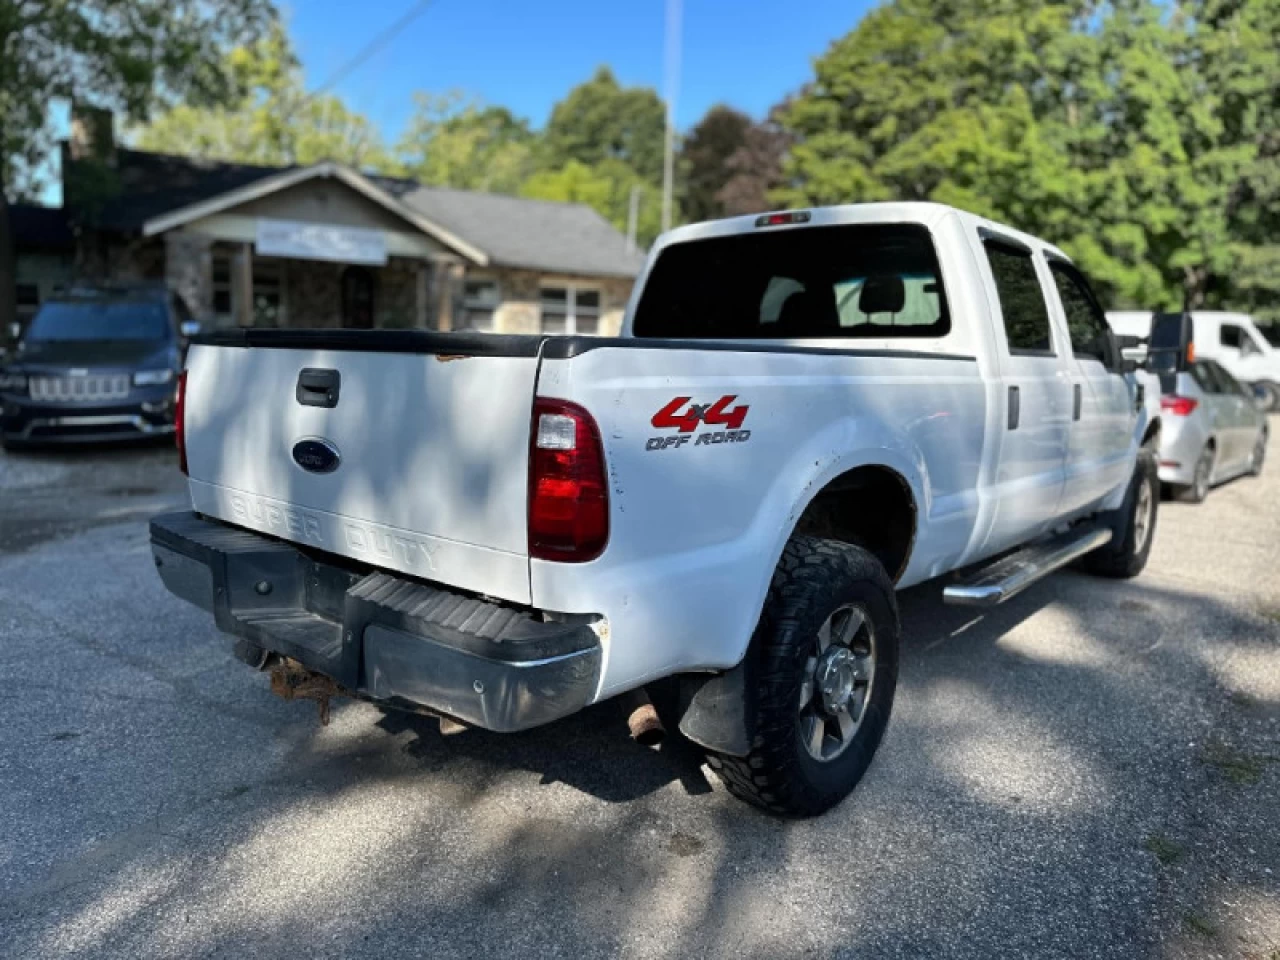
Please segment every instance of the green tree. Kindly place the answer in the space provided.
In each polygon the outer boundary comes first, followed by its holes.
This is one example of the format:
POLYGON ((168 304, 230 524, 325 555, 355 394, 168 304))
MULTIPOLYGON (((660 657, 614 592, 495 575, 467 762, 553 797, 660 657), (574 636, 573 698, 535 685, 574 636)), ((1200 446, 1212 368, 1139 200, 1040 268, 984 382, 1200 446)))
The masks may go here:
POLYGON ((748 130, 752 127, 751 119, 741 112, 721 103, 710 108, 683 140, 678 168, 683 176, 682 205, 684 216, 691 221, 702 221, 726 216, 725 205, 719 194, 736 172, 729 165, 729 160, 744 146, 748 130))
POLYGON ((242 95, 230 104, 212 106, 181 104, 168 109, 131 134, 139 148, 216 160, 271 165, 307 164, 332 160, 375 172, 391 172, 395 166, 374 125, 365 116, 349 109, 341 99, 333 95, 311 96, 306 93, 300 67, 283 26, 275 24, 269 33, 253 44, 231 50, 225 57, 224 69, 237 79, 242 95))
POLYGON ((792 137, 779 121, 788 106, 783 104, 772 109, 766 121, 753 124, 745 131, 742 144, 726 161, 727 178, 715 196, 725 217, 767 211, 771 206, 770 196, 783 185, 783 165, 791 146, 792 137))
POLYGON ((1274 37, 1280 32, 1280 7, 1272 0, 1191 0, 1171 6, 1148 0, 1118 0, 1101 8, 1072 0, 896 0, 873 12, 815 63, 815 78, 782 114, 783 127, 796 139, 773 199, 791 205, 896 199, 944 201, 1006 221, 1055 241, 1080 261, 1115 303, 1150 308, 1247 305, 1273 311, 1280 295, 1275 238, 1280 225, 1280 70, 1274 37))
POLYGON ((414 94, 415 110, 396 149, 403 172, 424 184, 514 194, 535 170, 535 137, 525 120, 516 117, 504 107, 483 105, 455 91, 439 96, 420 93, 414 94))
POLYGON ((628 226, 629 211, 633 190, 637 191, 637 242, 640 248, 647 247, 661 230, 661 191, 636 175, 627 165, 616 159, 608 159, 592 167, 573 159, 559 169, 539 171, 523 184, 520 194, 530 198, 587 204, 624 232, 628 226))
POLYGON ((196 103, 217 103, 235 95, 235 77, 226 69, 225 50, 256 38, 276 17, 270 0, 4 0, 0 5, 0 195, 0 325, 6 328, 13 315, 13 254, 8 212, 9 199, 34 190, 42 161, 54 145, 48 106, 54 98, 89 102, 123 112, 130 120, 144 120, 154 106, 184 100, 196 103))
POLYGON ((551 169, 560 168, 572 160, 591 167, 608 160, 620 160, 646 183, 660 183, 662 176, 665 118, 664 105, 653 88, 641 87, 622 88, 609 67, 601 66, 589 80, 577 86, 555 105, 544 134, 545 146, 544 166, 551 169))

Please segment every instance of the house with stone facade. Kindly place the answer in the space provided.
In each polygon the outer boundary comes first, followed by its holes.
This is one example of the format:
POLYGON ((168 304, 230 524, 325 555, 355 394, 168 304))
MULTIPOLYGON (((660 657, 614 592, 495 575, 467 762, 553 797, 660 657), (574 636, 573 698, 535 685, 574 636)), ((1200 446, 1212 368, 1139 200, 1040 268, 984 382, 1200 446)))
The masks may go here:
POLYGON ((429 329, 530 333, 615 334, 644 254, 629 249, 623 235, 589 206, 423 186, 410 180, 373 176, 334 162, 286 168, 212 162, 84 142, 74 133, 63 154, 65 232, 44 215, 40 227, 63 243, 75 238, 60 263, 47 260, 18 229, 14 229, 20 282, 41 254, 42 275, 121 283, 166 281, 207 325, 429 329))

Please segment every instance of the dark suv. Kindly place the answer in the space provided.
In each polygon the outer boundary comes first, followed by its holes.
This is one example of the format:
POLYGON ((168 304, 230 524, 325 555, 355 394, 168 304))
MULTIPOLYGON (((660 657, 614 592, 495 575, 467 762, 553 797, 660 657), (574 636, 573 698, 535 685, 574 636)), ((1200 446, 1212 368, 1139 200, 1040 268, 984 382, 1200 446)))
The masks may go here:
POLYGON ((0 439, 6 449, 32 443, 111 440, 172 433, 176 385, 187 338, 198 329, 181 298, 163 288, 116 288, 90 287, 53 296, 41 306, 18 343, 14 356, 0 370, 0 439))

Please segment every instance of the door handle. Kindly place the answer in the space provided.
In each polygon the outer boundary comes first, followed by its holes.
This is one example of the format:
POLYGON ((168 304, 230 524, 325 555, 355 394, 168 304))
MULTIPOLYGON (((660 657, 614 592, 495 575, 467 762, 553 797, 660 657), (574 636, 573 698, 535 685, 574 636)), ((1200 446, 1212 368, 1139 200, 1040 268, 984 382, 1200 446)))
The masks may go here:
POLYGON ((327 408, 335 408, 339 399, 341 379, 340 372, 336 370, 317 368, 304 368, 299 372, 295 393, 296 400, 300 405, 327 408))
POLYGON ((1014 430, 1018 428, 1020 417, 1020 389, 1016 384, 1008 387, 1008 403, 1007 424, 1009 430, 1014 430))
POLYGON ((1078 383, 1073 384, 1073 412, 1072 417, 1073 421, 1080 420, 1082 412, 1082 385, 1078 383))

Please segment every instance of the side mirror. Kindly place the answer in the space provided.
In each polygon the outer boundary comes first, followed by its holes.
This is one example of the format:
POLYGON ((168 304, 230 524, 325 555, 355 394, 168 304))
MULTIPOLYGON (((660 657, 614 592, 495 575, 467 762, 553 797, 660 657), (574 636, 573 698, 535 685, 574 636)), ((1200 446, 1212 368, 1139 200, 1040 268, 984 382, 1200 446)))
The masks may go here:
POLYGON ((1271 394, 1267 387, 1259 384, 1255 384, 1250 388, 1252 398, 1257 406, 1262 409, 1267 410, 1271 401, 1271 394))
POLYGON ((202 328, 201 324, 197 321, 193 320, 189 320, 181 323, 180 328, 180 332, 183 337, 188 339, 199 334, 202 328))
POLYGON ((1191 314, 1179 313, 1153 313, 1151 334, 1148 340, 1148 369, 1158 373, 1173 373, 1187 370, 1194 359, 1193 327, 1191 314))

